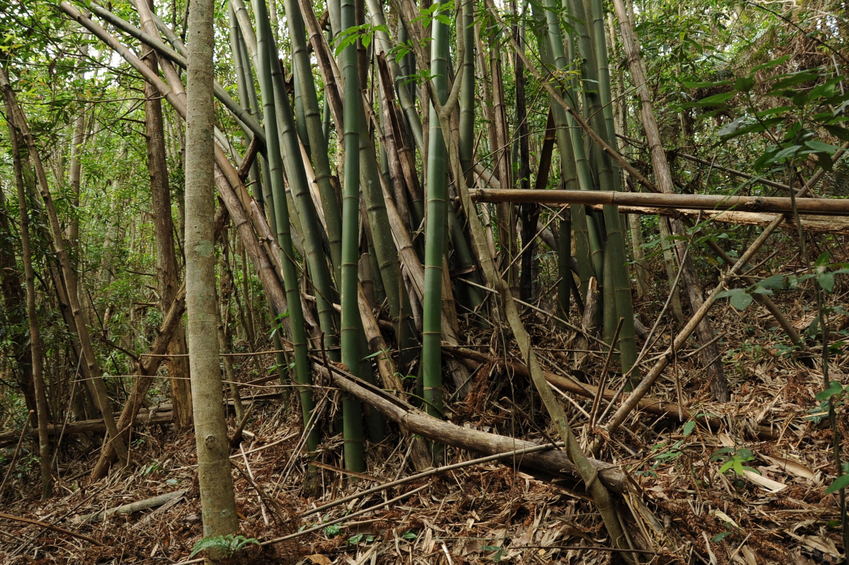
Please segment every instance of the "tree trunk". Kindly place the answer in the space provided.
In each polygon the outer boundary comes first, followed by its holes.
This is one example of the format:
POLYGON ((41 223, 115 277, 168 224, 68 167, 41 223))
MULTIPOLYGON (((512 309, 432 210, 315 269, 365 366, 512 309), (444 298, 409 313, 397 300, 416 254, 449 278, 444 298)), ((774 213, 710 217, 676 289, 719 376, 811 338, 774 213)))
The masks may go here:
POLYGON ((88 327, 79 300, 79 289, 77 275, 72 266, 66 243, 50 191, 46 174, 23 112, 18 104, 5 71, 0 68, 0 88, 4 91, 8 112, 7 118, 10 124, 24 141, 30 161, 34 168, 38 184, 47 214, 52 246, 58 258, 74 325, 73 329, 78 337, 86 373, 86 384, 99 409, 111 439, 109 444, 123 461, 127 461, 127 449, 125 443, 119 437, 112 410, 112 404, 107 392, 106 386, 92 346, 88 327))
MULTIPOLYGON (((151 83, 145 82, 145 129, 147 140, 147 154, 156 242, 156 252, 160 307, 163 317, 174 300, 179 284, 179 273, 173 237, 174 225, 172 220, 170 186, 168 180, 162 109, 159 91, 151 83)), ((169 352, 175 355, 168 360, 168 368, 176 425, 185 428, 191 424, 191 391, 188 380, 189 374, 187 359, 183 355, 186 351, 185 334, 181 325, 169 347, 169 352)), ((144 29, 149 34, 157 34, 156 25, 149 16, 153 0, 136 0, 144 29)), ((143 59, 152 72, 157 72, 157 55, 151 49, 143 59)))
MULTIPOLYGON (((624 51, 628 61, 633 81, 640 99, 640 113, 650 150, 653 168, 658 188, 663 194, 675 194, 671 171, 661 139, 648 86, 645 65, 641 57, 639 43, 634 27, 631 10, 626 5, 624 0, 613 0, 614 7, 619 20, 624 51)), ((715 400, 727 401, 729 397, 728 385, 722 367, 718 348, 713 341, 714 332, 709 321, 705 316, 697 330, 700 342, 707 345, 700 354, 710 377, 710 386, 715 400)), ((677 237, 675 247, 682 270, 682 279, 687 288, 689 301, 693 312, 699 311, 704 301, 704 296, 692 265, 685 257, 686 245, 686 229, 679 220, 674 219, 669 222, 672 234, 677 237)))
POLYGON ((189 15, 188 48, 185 193, 186 211, 186 272, 189 356, 193 395, 193 409, 204 537, 232 534, 239 528, 229 459, 229 445, 222 401, 222 387, 217 332, 217 305, 215 289, 214 217, 214 173, 213 40, 213 0, 195 0, 189 15))
MULTIPOLYGON (((26 324, 29 330, 29 356, 26 350, 27 337, 22 330, 12 338, 15 349, 15 355, 20 373, 19 377, 27 404, 34 402, 38 436, 39 461, 42 480, 42 496, 46 498, 52 491, 52 475, 50 467, 51 448, 48 435, 49 413, 43 374, 43 350, 37 316, 34 275, 30 237, 27 195, 23 171, 25 155, 16 131, 10 126, 9 131, 13 157, 13 165, 17 190, 20 227, 21 259, 24 268, 26 324)), ((20 287, 11 245, 0 247, 0 265, 6 312, 10 314, 20 313, 20 287), (11 269, 7 260, 11 258, 11 269), (16 303, 10 301, 17 299, 16 303)), ((0 221, 0 237, 11 243, 12 239, 5 211, 6 207, 0 191, 0 207, 3 211, 0 221)), ((7 320, 13 323, 6 327, 23 327, 22 320, 7 320)))

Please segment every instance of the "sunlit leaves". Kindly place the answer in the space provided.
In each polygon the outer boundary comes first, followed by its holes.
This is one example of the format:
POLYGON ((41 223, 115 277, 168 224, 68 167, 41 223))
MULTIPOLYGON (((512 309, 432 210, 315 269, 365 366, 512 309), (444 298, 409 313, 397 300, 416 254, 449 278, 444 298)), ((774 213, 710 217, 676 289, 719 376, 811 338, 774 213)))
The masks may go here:
POLYGON ((382 25, 361 24, 363 25, 352 26, 341 31, 336 37, 334 41, 334 46, 335 54, 338 55, 347 47, 359 42, 365 47, 369 47, 374 38, 375 33, 379 31, 389 34, 388 26, 382 25))

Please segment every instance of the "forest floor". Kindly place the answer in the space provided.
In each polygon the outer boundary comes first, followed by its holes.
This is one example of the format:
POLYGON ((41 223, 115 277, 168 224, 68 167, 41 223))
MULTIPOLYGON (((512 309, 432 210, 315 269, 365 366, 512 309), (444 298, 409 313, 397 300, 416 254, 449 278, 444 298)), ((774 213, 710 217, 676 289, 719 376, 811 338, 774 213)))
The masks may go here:
MULTIPOLYGON (((778 563, 823 564, 843 562, 838 496, 824 492, 835 476, 831 430, 815 396, 824 388, 819 354, 807 360, 792 352, 767 312, 754 306, 740 313, 723 303, 715 311, 732 398, 728 403, 712 402, 702 372, 685 350, 652 391, 653 398, 682 403, 695 415, 710 414, 719 427, 642 413, 629 418, 624 429, 606 442, 597 458, 621 465, 634 480, 620 504, 629 516, 628 531, 640 548, 642 563, 778 563)), ((319 506, 411 474, 410 442, 393 438, 370 448, 370 472, 352 481, 337 467, 342 437, 326 438, 315 461, 309 465, 298 455, 299 425, 291 403, 263 402, 250 416, 243 441, 231 454, 242 534, 264 545, 248 544, 246 563, 339 564, 404 563, 618 563, 622 557, 609 550, 601 522, 574 476, 549 477, 499 463, 477 464, 398 485, 316 511, 319 506), (306 472, 318 483, 318 498, 306 493, 306 472)), ((0 518, 0 563, 188 563, 192 548, 202 537, 192 433, 156 426, 136 429, 132 465, 92 484, 86 479, 99 447, 67 439, 56 495, 46 501, 37 498, 37 464, 21 460, 6 487, 7 500, 0 518), (176 491, 177 496, 158 506, 126 514, 91 517, 93 513, 176 491)), ((543 442, 547 432, 534 427, 541 409, 524 380, 490 363, 471 375, 479 393, 455 405, 454 423, 543 442)), ((526 320, 537 334, 542 360, 550 371, 561 373, 575 361, 545 319, 533 314, 526 320)), ((839 311, 831 320, 833 343, 829 368, 831 379, 846 383, 849 370, 849 317, 839 311)), ((781 305, 799 331, 811 325, 815 307, 796 298, 781 305)), ((255 357, 241 367, 243 381, 257 374, 267 359, 255 357)), ((591 410, 591 400, 570 396, 566 403, 574 415, 591 410)), ((600 370, 605 355, 598 351, 583 365, 600 370)), ((448 461, 460 461, 475 456, 450 448, 448 461)), ((337 407, 332 393, 323 407, 331 419, 337 407)), ((846 406, 840 406, 841 428, 847 435, 846 406)), ((834 305, 846 304, 847 294, 831 294, 834 305)), ((592 382, 599 377, 587 369, 583 377, 592 382)), ((669 328, 662 332, 661 342, 669 342, 669 328)))

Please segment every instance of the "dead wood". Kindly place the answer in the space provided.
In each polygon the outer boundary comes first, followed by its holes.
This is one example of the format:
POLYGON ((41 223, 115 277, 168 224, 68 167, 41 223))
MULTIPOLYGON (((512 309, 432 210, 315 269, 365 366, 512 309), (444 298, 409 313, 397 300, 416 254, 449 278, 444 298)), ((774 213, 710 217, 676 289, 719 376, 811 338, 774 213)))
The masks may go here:
POLYGON ((168 502, 181 497, 187 493, 189 489, 183 489, 176 491, 167 493, 100 511, 80 516, 74 520, 78 523, 85 523, 97 520, 104 520, 109 517, 116 514, 129 514, 143 510, 158 507, 168 502))
POLYGON ((43 521, 22 517, 0 512, 0 518, 20 522, 36 525, 46 529, 69 535, 70 536, 87 541, 95 545, 101 546, 103 544, 97 540, 83 534, 77 533, 43 521))
POLYGON ((483 202, 494 202, 533 203, 559 205, 572 204, 600 204, 634 206, 650 206, 662 208, 701 210, 732 210, 737 211, 789 213, 794 212, 826 215, 849 216, 849 200, 838 198, 815 198, 799 197, 794 200, 788 197, 735 196, 723 195, 640 193, 613 191, 549 190, 544 191, 513 189, 472 189, 469 193, 474 201, 483 202))
MULTIPOLYGON (((642 410, 655 415, 673 418, 681 422, 692 420, 704 425, 714 430, 724 428, 726 425, 721 417, 702 414, 696 416, 687 408, 676 403, 663 401, 649 397, 643 397, 637 406, 642 410)), ((529 374, 526 365, 516 362, 507 362, 502 359, 473 350, 464 348, 447 348, 445 352, 480 363, 507 364, 512 372, 528 378, 529 374)), ((598 387, 569 377, 545 371, 544 376, 549 383, 564 391, 568 391, 589 398, 595 398, 598 393, 598 387)), ((752 430, 759 440, 775 440, 778 436, 769 426, 759 425, 752 430)), ((602 393, 602 397, 607 400, 611 400, 617 395, 616 391, 605 388, 602 393)))
MULTIPOLYGON (((329 377, 341 389, 373 407, 408 431, 456 447, 490 455, 511 451, 533 448, 539 444, 532 442, 464 427, 434 418, 410 406, 403 405, 401 401, 384 392, 348 375, 340 369, 332 368, 329 377)), ((505 462, 542 471, 556 475, 564 473, 577 476, 577 471, 564 450, 553 447, 550 451, 505 457, 505 462)), ((617 466, 593 459, 589 459, 605 487, 618 492, 627 491, 627 478, 624 472, 617 466)), ((326 372, 324 368, 318 370, 326 372)))
MULTIPOLYGON (((716 211, 680 209, 673 209, 643 206, 619 206, 620 213, 647 215, 658 215, 690 218, 742 225, 754 225, 765 226, 775 220, 780 219, 780 228, 792 230, 798 230, 798 226, 792 217, 774 213, 751 212, 734 210, 716 211)), ((835 216, 808 214, 800 214, 799 222, 804 230, 813 232, 843 234, 849 233, 849 218, 835 216)), ((603 205, 589 205, 594 209, 601 209, 603 205)))
MULTIPOLYGON (((102 419, 92 419, 73 422, 64 425, 60 424, 50 424, 47 428, 48 434, 52 436, 63 435, 74 435, 86 433, 101 432, 105 431, 106 427, 102 419)), ((137 415, 135 422, 148 424, 169 423, 173 420, 173 412, 168 411, 151 414, 141 414, 137 415)), ((0 432, 0 447, 5 447, 11 445, 17 441, 20 434, 18 431, 8 431, 4 432, 0 432)), ((28 432, 34 438, 37 434, 37 430, 33 429, 28 432)))

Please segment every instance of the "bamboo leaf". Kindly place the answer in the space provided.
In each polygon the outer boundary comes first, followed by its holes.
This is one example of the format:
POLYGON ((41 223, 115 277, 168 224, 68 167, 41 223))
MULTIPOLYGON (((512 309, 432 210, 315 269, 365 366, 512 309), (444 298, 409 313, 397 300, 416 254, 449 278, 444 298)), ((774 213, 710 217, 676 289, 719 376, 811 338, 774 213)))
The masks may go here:
POLYGON ((752 68, 753 73, 761 70, 765 70, 771 68, 782 65, 790 59, 790 55, 785 55, 772 60, 758 65, 752 68))
POLYGON ((825 389, 816 394, 815 399, 820 402, 824 402, 835 396, 843 393, 845 389, 840 382, 836 381, 830 381, 828 388, 825 389))
POLYGON ((740 92, 748 92, 754 87, 755 81, 753 76, 749 76, 745 77, 740 77, 736 79, 735 84, 735 89, 740 92))
POLYGON ((701 99, 695 102, 695 105, 703 107, 720 106, 732 98, 736 95, 736 91, 730 91, 712 95, 701 99))
POLYGON ((787 288, 787 279, 784 275, 778 274, 769 277, 757 283, 757 286, 767 289, 783 289, 787 288))
POLYGON ((825 153, 829 155, 833 155, 839 148, 838 146, 822 142, 815 140, 809 140, 804 143, 805 146, 819 153, 825 153))
MULTIPOLYGON (((788 95, 788 88, 799 84, 815 80, 820 76, 816 73, 808 71, 801 71, 803 72, 794 73, 776 82, 773 86, 770 94, 783 94, 788 95)), ((789 91, 790 95, 795 94, 797 91, 789 91)))
POLYGON ((839 477, 832 482, 826 490, 826 494, 830 494, 842 489, 849 487, 849 474, 844 474, 839 477))
POLYGON ((818 273, 816 277, 817 282, 821 288, 827 292, 832 292, 834 285, 834 273, 826 271, 827 272, 818 273))
POLYGON ((746 309, 751 303, 753 299, 752 295, 745 289, 731 289, 722 292, 717 295, 719 298, 724 297, 729 297, 731 305, 736 309, 742 311, 746 309))

